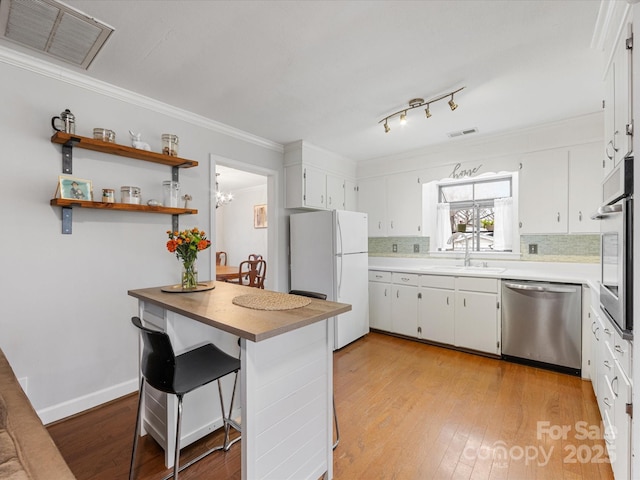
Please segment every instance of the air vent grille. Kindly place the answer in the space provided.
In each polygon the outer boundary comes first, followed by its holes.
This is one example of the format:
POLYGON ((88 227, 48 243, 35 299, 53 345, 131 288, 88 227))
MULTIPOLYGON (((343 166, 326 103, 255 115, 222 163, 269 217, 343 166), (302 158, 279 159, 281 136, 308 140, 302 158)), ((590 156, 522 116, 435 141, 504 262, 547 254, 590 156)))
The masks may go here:
POLYGON ((447 133, 447 136, 451 138, 472 134, 478 132, 478 129, 474 127, 474 128, 467 129, 458 131, 452 132, 447 133))
POLYGON ((0 30, 3 37, 13 42, 20 44, 81 67, 87 69, 113 31, 111 27, 53 0, 0 0, 0 30))

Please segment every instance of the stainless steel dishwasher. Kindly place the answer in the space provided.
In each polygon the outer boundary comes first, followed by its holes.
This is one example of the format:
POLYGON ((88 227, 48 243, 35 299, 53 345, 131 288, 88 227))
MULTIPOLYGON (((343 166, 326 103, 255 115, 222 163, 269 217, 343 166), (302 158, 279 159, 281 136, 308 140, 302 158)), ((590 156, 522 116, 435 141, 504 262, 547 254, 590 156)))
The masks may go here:
POLYGON ((582 296, 581 285, 529 281, 502 280, 502 354, 503 358, 579 375, 581 370, 582 330, 581 326, 582 296))

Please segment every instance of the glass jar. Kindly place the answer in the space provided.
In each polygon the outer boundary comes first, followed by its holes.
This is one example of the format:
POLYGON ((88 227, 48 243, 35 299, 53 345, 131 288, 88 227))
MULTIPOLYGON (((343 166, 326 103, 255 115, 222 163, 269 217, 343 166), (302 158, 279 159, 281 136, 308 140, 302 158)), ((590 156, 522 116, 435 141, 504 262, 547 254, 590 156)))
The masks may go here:
POLYGON ((93 128, 93 138, 99 140, 110 143, 115 143, 115 132, 112 130, 101 128, 93 128))
POLYGON ((167 207, 176 208, 178 207, 180 188, 179 182, 175 181, 164 181, 162 185, 163 187, 163 206, 167 207))
POLYGON ((161 134, 162 146, 162 153, 166 155, 174 156, 178 157, 178 136, 171 134, 161 134))
POLYGON ((121 203, 130 204, 141 204, 141 191, 139 187, 131 186, 121 186, 121 203))
POLYGON ((103 189, 102 192, 102 202, 107 203, 114 203, 115 201, 115 193, 113 189, 103 189))

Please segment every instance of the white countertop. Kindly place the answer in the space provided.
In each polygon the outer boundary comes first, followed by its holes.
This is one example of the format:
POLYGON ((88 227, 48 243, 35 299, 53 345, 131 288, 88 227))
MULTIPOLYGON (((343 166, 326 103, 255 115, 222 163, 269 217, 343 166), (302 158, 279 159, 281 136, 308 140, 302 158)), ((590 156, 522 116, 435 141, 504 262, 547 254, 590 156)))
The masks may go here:
POLYGON ((600 264, 542 262, 518 261, 486 261, 487 268, 483 268, 483 261, 472 261, 472 268, 463 268, 461 260, 451 261, 436 259, 394 258, 382 257, 369 257, 369 270, 411 273, 425 275, 467 276, 506 279, 543 281, 564 283, 585 284, 595 289, 599 289, 600 264))

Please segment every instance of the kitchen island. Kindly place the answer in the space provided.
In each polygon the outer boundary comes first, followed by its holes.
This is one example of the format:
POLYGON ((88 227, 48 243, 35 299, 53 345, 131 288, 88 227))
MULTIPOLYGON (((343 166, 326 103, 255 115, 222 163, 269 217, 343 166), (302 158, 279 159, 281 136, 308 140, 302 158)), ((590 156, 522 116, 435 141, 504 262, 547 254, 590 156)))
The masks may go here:
MULTIPOLYGON (((332 376, 333 322, 326 320, 351 309, 350 305, 307 298, 308 305, 284 310, 262 310, 233 304, 234 298, 247 295, 258 298, 275 292, 213 281, 211 290, 191 293, 167 293, 160 287, 132 290, 127 293, 139 300, 139 316, 146 323, 169 333, 176 355, 205 342, 213 342, 228 353, 240 337, 241 370, 239 391, 242 432, 242 479, 290 478, 303 479, 332 478, 332 376)), ((172 467, 175 431, 176 398, 150 389, 144 399, 142 431, 150 434, 165 450, 165 465, 172 467)), ((221 411, 215 409, 215 386, 209 385, 187 395, 185 401, 181 446, 187 445, 222 426, 221 411)), ((229 403, 233 379, 229 377, 224 385, 225 401, 229 403)))

